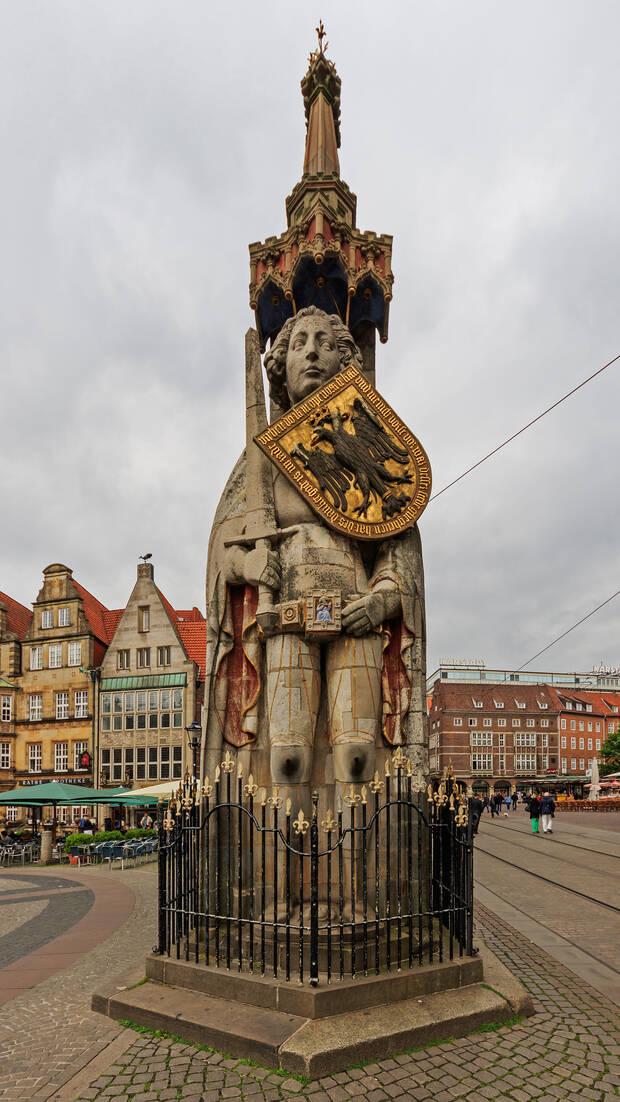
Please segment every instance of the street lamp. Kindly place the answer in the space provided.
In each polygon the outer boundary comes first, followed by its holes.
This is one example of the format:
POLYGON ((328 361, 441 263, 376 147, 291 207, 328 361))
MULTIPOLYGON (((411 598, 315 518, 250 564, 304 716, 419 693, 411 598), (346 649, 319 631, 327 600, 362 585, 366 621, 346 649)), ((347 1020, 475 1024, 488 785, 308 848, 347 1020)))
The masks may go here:
POLYGON ((198 780, 198 764, 199 752, 201 744, 202 728, 199 722, 194 722, 185 728, 188 738, 188 742, 192 752, 192 772, 194 780, 198 780))

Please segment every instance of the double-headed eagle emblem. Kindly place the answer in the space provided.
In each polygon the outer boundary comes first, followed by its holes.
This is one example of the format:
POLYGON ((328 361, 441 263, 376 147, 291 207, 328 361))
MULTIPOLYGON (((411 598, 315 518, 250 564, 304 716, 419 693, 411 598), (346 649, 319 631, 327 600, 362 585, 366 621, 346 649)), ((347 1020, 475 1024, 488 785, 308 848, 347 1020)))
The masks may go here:
POLYGON ((418 518, 429 499, 431 484, 430 464, 423 448, 390 407, 358 370, 351 365, 255 437, 256 442, 291 481, 306 500, 330 526, 346 534, 368 539, 384 538, 410 527, 418 518))

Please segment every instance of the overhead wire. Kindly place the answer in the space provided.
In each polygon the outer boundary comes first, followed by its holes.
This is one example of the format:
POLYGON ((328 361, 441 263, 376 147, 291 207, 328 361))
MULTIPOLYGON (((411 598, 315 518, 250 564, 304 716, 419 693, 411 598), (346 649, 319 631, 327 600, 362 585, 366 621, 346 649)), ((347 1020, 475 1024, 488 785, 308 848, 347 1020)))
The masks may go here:
POLYGON ((527 423, 471 466, 460 475, 430 497, 429 503, 433 501, 455 485, 535 424, 598 376, 620 359, 619 353, 555 402, 527 423))
POLYGON ((620 594, 620 590, 617 591, 583 617, 550 643, 517 668, 517 672, 522 670, 537 658, 548 650, 582 624, 593 615, 612 601, 616 597, 620 594))

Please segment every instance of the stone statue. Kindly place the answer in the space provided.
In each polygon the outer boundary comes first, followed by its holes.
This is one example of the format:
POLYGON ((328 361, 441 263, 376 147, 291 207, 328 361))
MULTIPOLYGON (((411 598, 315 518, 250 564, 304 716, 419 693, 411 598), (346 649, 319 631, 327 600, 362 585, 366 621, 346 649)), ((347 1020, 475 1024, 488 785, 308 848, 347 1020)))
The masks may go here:
MULTIPOLYGON (((244 452, 229 478, 214 519, 207 570, 207 649, 205 770, 212 773, 227 745, 250 755, 245 768, 262 784, 294 785, 368 782, 382 763, 377 759, 397 745, 406 745, 417 785, 421 787, 427 774, 425 726, 425 628, 422 554, 417 524, 391 539, 357 540, 332 529, 272 463, 264 476, 273 511, 271 539, 248 539, 248 517, 255 506, 257 489, 244 452), (268 590, 276 610, 286 609, 294 625, 262 632, 257 621, 259 591, 268 590), (309 633, 301 618, 296 628, 296 607, 314 594, 314 621, 324 634, 309 633)), ((275 419, 306 398, 351 364, 362 372, 362 354, 340 317, 310 305, 285 322, 264 360, 275 419)))

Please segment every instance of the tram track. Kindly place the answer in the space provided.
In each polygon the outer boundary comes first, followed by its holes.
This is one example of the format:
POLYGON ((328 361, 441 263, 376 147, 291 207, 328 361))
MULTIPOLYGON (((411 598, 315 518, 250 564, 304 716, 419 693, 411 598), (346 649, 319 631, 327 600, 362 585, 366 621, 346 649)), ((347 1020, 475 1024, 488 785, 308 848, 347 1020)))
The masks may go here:
MULTIPOLYGON (((507 903, 514 910, 520 913, 530 922, 534 922, 557 937, 557 932, 551 925, 542 921, 540 917, 534 917, 511 900, 507 900, 496 891, 474 878, 474 883, 499 900, 503 903, 507 903)), ((589 949, 584 948, 583 943, 578 943, 564 934, 560 938, 582 954, 588 957, 616 975, 620 975, 620 969, 589 949)), ((601 904, 615 910, 620 909, 607 904, 601 904)), ((588 896, 583 896, 591 902, 596 902, 588 896)), ((574 894, 582 895, 584 894, 574 891, 574 894)), ((561 885, 554 885, 561 888, 561 885)), ((572 889, 565 889, 572 892, 572 889)))
MULTIPOLYGON (((594 849, 584 845, 578 845, 572 842, 567 841, 565 837, 560 838, 554 837, 552 845, 560 847, 569 847, 580 851, 587 854, 592 854, 596 856, 603 856, 615 859, 620 860, 620 853, 611 853, 605 850, 594 849)), ((511 827, 506 824, 502 824, 501 830, 529 839, 534 837, 516 828, 511 827)), ((485 818, 481 822, 486 823, 485 818)))
MULTIPOLYGON (((620 914, 620 907, 563 884, 557 882, 543 875, 483 848, 476 839, 475 851, 490 857, 526 874, 553 886, 559 889, 584 899, 589 902, 620 914)), ((474 881, 490 891, 492 891, 480 881, 474 881)), ((507 843, 515 845, 517 843, 507 843)))

